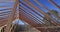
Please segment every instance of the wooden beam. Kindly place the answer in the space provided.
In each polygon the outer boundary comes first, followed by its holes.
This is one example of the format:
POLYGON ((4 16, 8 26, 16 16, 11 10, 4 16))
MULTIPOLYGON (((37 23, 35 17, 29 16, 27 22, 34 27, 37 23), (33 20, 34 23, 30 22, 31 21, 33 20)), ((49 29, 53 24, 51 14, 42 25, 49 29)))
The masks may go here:
POLYGON ((4 26, 7 22, 7 19, 6 19, 2 21, 0 21, 0 27, 4 26))
POLYGON ((34 0, 36 3, 44 8, 49 11, 51 9, 49 9, 44 5, 36 0, 34 0))
POLYGON ((12 21, 14 17, 14 13, 16 12, 17 5, 19 1, 20 0, 15 0, 14 6, 12 10, 12 12, 10 16, 11 16, 9 20, 8 18, 7 26, 5 30, 5 32, 10 32, 10 27, 13 21, 12 21))
MULTIPOLYGON (((8 21, 9 18, 4 19, 0 20, 0 27, 6 25, 8 21)), ((15 16, 12 20, 12 21, 16 19, 16 18, 15 16)))
POLYGON ((13 8, 8 8, 0 10, 1 11, 7 10, 11 10, 13 8))
POLYGON ((0 3, 9 2, 15 2, 15 0, 1 0, 0 3))

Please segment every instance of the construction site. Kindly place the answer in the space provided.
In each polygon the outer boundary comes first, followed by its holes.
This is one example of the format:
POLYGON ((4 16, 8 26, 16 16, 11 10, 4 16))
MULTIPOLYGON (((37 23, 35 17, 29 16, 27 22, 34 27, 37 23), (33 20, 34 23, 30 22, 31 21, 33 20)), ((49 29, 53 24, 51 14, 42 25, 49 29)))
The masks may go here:
POLYGON ((0 32, 60 32, 60 0, 0 0, 0 32))

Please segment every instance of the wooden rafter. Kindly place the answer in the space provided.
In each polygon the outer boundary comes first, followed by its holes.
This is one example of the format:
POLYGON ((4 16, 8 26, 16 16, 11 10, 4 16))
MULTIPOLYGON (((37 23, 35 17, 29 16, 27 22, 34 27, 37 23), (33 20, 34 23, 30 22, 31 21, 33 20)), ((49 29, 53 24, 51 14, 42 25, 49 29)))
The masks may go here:
POLYGON ((14 6, 12 10, 12 12, 10 16, 11 16, 9 20, 8 18, 7 26, 5 30, 5 32, 10 32, 10 27, 12 23, 14 16, 15 11, 16 12, 17 5, 19 1, 20 0, 15 0, 15 2, 14 6))
MULTIPOLYGON (((7 26, 5 32, 10 32, 10 27, 14 19, 15 20, 17 18, 17 19, 20 19, 23 20, 34 27, 37 28, 38 30, 41 30, 42 32, 47 32, 47 28, 51 28, 51 27, 40 27, 45 25, 39 24, 35 22, 36 22, 28 17, 28 18, 27 15, 22 12, 23 10, 26 11, 22 8, 21 7, 19 8, 19 5, 21 2, 19 3, 19 0, 16 0, 13 8, 11 9, 12 10, 12 13, 10 14, 11 17, 10 18, 7 18, 2 20, 0 20, 0 27, 6 24, 7 26), (18 12, 17 14, 18 16, 17 17, 14 17, 15 15, 14 13, 16 12, 16 8, 18 4, 18 8, 20 9, 17 11, 18 12), (38 29, 37 27, 39 27, 38 29), (19 11, 21 11, 19 12, 19 11), (43 31, 44 30, 44 31, 43 31)), ((29 0, 24 0, 24 2, 25 2, 35 9, 34 8, 45 16, 47 16, 47 18, 50 18, 54 23, 53 24, 55 24, 55 25, 60 27, 60 23, 56 22, 57 21, 52 19, 50 16, 50 15, 47 14, 48 14, 42 11, 41 9, 40 9, 34 5, 29 0)), ((46 8, 48 11, 49 9, 47 9, 44 5, 43 7, 46 8)), ((60 8, 60 7, 57 6, 55 3, 54 5, 56 5, 57 7, 60 8)), ((30 8, 32 11, 35 11, 30 8)), ((26 5, 27 7, 29 7, 26 5)), ((56 27, 54 27, 55 29, 56 27)), ((7 10, 7 9, 4 9, 7 10)), ((59 28, 57 27, 57 28, 59 28)), ((10 0, 9 0, 10 1, 10 0)), ((54 3, 54 2, 53 2, 54 3)), ((2 10, 3 11, 3 10, 2 10)), ((53 27, 52 27, 53 28, 53 27)))

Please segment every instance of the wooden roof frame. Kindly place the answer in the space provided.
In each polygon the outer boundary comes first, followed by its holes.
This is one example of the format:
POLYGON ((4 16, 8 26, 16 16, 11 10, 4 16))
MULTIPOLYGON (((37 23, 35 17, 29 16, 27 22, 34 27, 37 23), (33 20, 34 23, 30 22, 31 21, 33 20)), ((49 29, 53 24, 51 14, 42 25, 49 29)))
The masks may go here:
MULTIPOLYGON (((8 21, 7 24, 7 26, 5 32, 10 32, 10 29, 9 31, 12 21, 17 18, 12 18, 14 17, 14 11, 15 13, 16 9, 17 3, 15 3, 14 8, 13 6, 14 10, 13 8, 12 11, 13 14, 9 15, 11 16, 8 20, 4 20, 5 22, 8 21)), ((35 27, 39 25, 39 24, 34 23, 30 22, 33 21, 29 19, 22 14, 19 14, 19 19, 23 20, 35 27), (36 25, 33 25, 34 24, 36 25)), ((39 9, 28 1, 29 0, 23 0, 28 3, 36 9, 38 9, 36 10, 48 17, 51 18, 48 14, 44 13, 43 11, 39 9)), ((42 30, 42 32, 45 32, 46 30, 39 28, 36 29, 42 30), (44 30, 45 31, 43 31, 43 30, 44 30)), ((0 24, 0 27, 5 24, 7 23, 3 23, 3 24, 0 24)), ((15 1, 18 2, 20 1, 18 0, 15 1)), ((4 22, 2 21, 0 22, 0 23, 4 22)), ((57 25, 59 25, 58 22, 57 25)), ((54 24, 56 24, 55 22, 54 24)), ((53 21, 54 21, 54 20, 53 19, 53 21)))
POLYGON ((5 31, 6 32, 10 32, 10 27, 14 18, 14 14, 16 11, 17 6, 19 2, 19 0, 15 0, 15 2, 14 6, 12 10, 12 14, 9 16, 11 16, 8 20, 7 25, 5 31))

